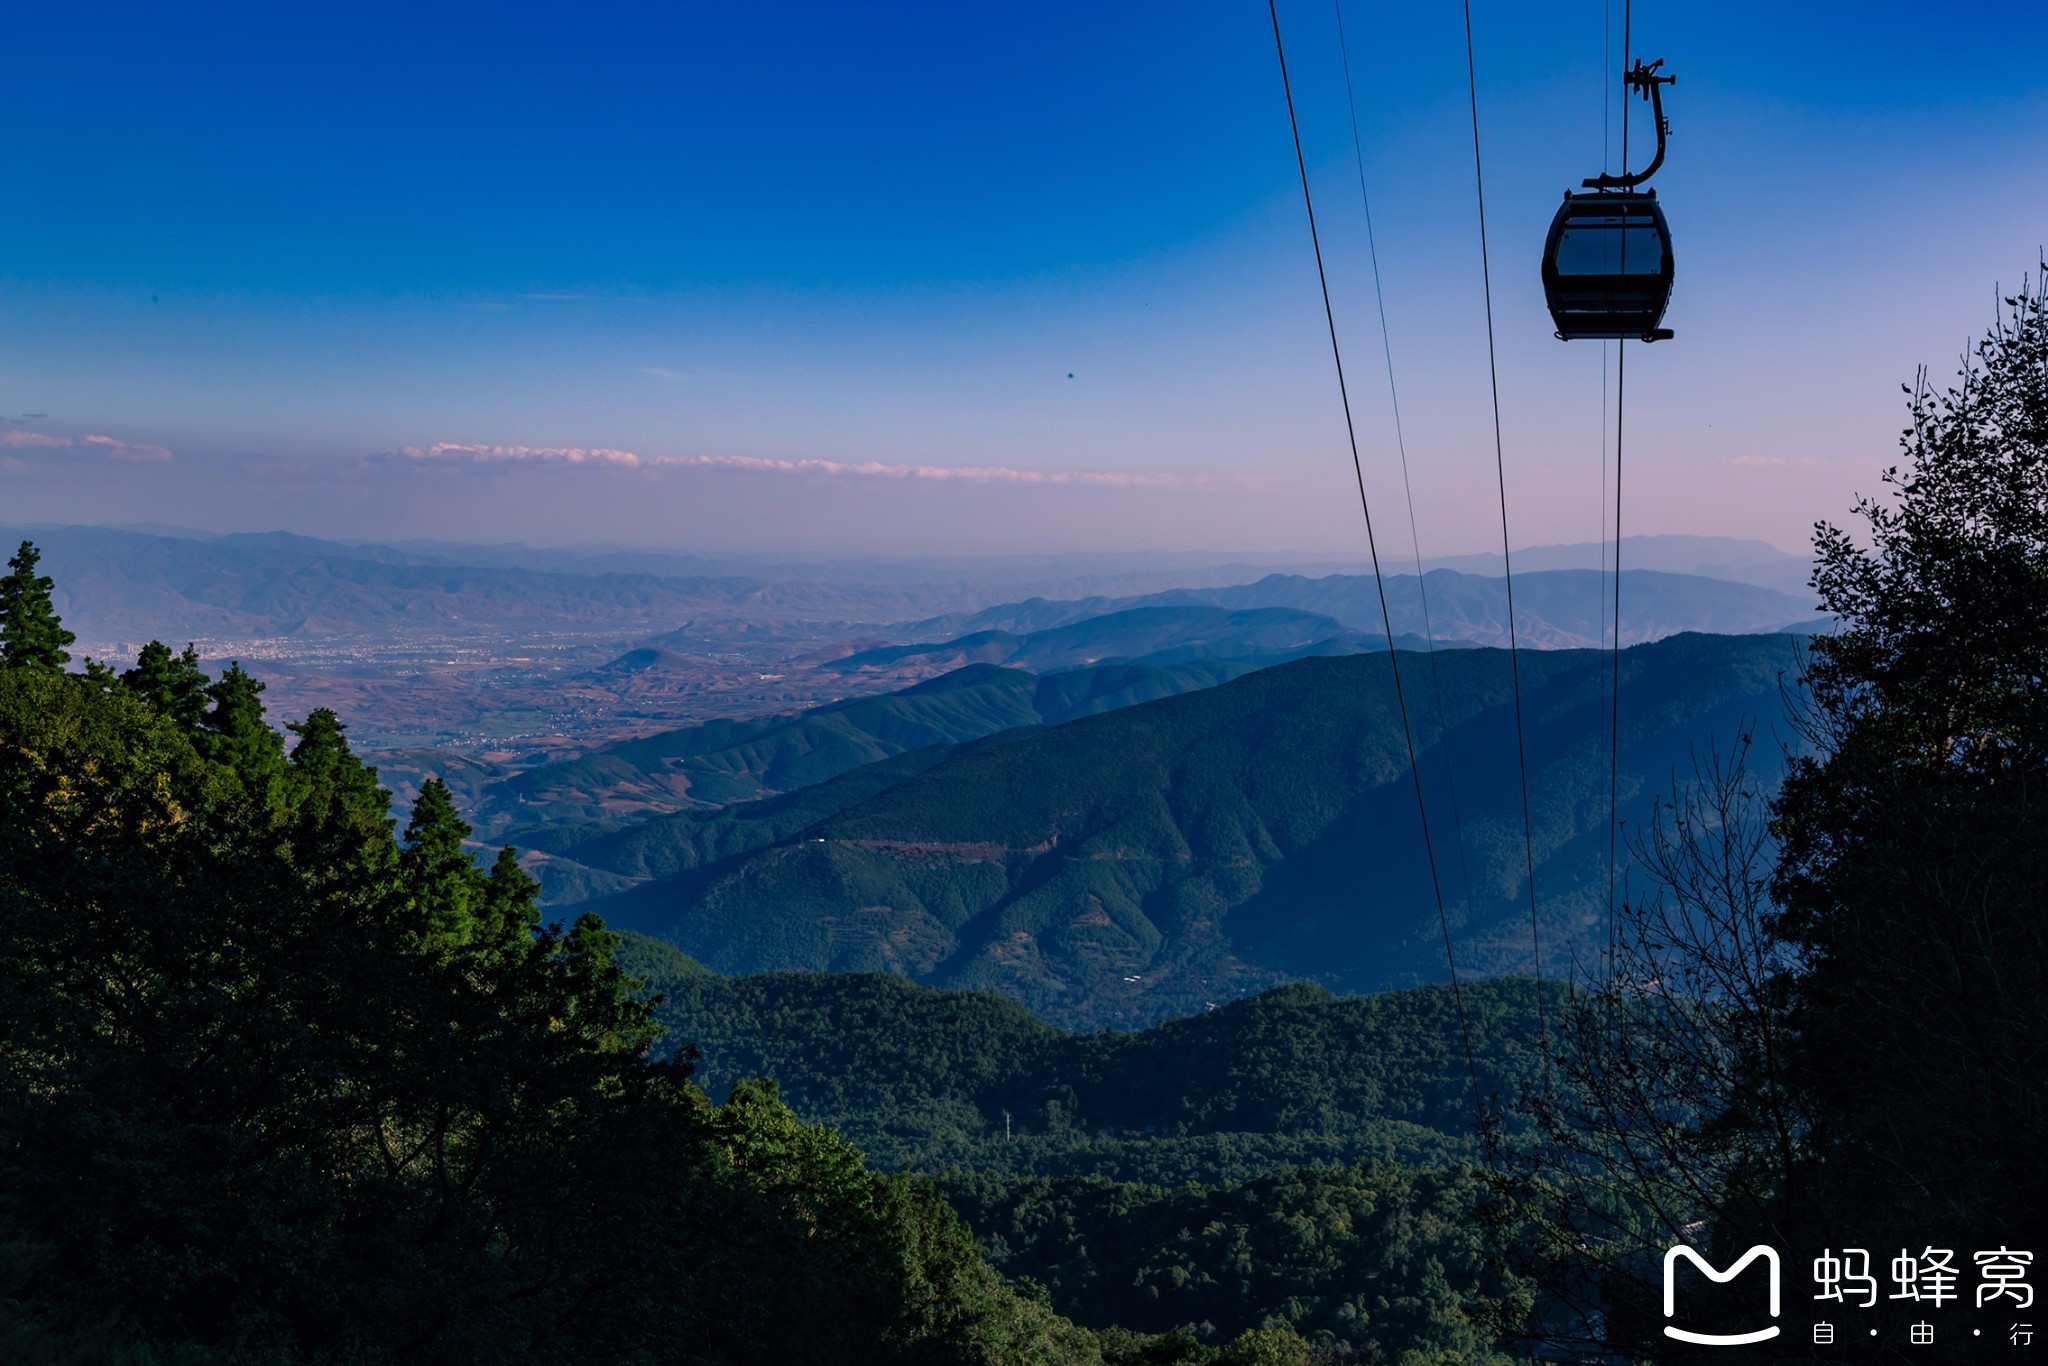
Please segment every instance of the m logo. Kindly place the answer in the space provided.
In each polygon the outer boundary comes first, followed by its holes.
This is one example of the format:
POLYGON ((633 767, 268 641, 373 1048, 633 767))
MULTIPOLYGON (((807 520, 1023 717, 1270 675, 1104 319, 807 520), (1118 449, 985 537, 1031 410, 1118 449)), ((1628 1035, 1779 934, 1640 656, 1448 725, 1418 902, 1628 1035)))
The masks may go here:
MULTIPOLYGON (((1712 1282, 1723 1283, 1731 1281, 1753 1262, 1761 1259, 1766 1262, 1769 1273, 1769 1311, 1772 1318, 1778 1317, 1781 1309, 1781 1279, 1779 1255, 1774 1248, 1764 1245, 1753 1246, 1725 1271, 1718 1271, 1691 1247, 1682 1244, 1671 1247, 1665 1255, 1663 1269, 1663 1309, 1667 1319, 1676 1315, 1676 1267, 1681 1258, 1689 1261, 1712 1282)), ((1776 1325, 1746 1333, 1730 1334, 1703 1334, 1667 1325, 1663 1332, 1670 1338, 1699 1345, 1724 1346, 1752 1344, 1776 1337, 1781 1329, 1776 1325)))

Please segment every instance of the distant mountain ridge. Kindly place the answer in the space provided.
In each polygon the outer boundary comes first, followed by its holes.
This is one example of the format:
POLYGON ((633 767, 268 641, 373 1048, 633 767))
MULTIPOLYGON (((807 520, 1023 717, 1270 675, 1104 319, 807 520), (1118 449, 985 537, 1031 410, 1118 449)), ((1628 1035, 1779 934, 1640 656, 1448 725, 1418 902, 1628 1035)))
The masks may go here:
MULTIPOLYGON (((1235 612, 1282 609, 1324 616, 1347 631, 1384 637, 1379 584, 1370 575, 1333 575, 1317 578, 1275 573, 1248 584, 1202 589, 1176 589, 1130 598, 1093 598, 1064 602, 1034 599, 913 623, 902 630, 914 636, 968 636, 986 632, 1043 632, 1124 613, 1168 607, 1206 607, 1235 612)), ((1644 569, 1624 569, 1621 576, 1622 644, 1635 644, 1687 631, 1733 634, 1775 631, 1813 621, 1818 614, 1810 599, 1747 583, 1644 569)), ((1508 644, 1507 581, 1437 568, 1422 575, 1386 575, 1386 606, 1397 635, 1422 639, 1427 630, 1441 643, 1508 644)), ((1613 579, 1594 569, 1554 569, 1518 573, 1515 578, 1516 637, 1520 645, 1538 648, 1599 648, 1610 632, 1613 579)))
POLYGON ((671 628, 680 620, 709 613, 832 620, 869 618, 880 608, 906 614, 928 598, 904 588, 881 593, 824 584, 769 583, 735 576, 685 578, 639 573, 572 573, 423 561, 387 547, 344 545, 281 533, 234 535, 204 541, 89 528, 58 528, 35 533, 67 622, 88 638, 145 640, 156 637, 324 637, 411 631, 487 635, 511 629, 633 635, 671 628))
POLYGON ((980 630, 948 641, 877 647, 830 662, 825 667, 847 674, 916 665, 929 668, 949 668, 979 663, 998 664, 1043 672, 1113 663, 1168 665, 1199 659, 1262 658, 1272 661, 1303 653, 1350 653, 1385 640, 1352 629, 1328 616, 1281 607, 1234 608, 1198 604, 1142 606, 1087 616, 1023 635, 1000 629, 980 630))
MULTIPOLYGON (((1623 569, 1642 569, 1748 583, 1798 595, 1806 593, 1814 561, 1807 555, 1789 554, 1762 540, 1679 534, 1625 536, 1620 542, 1623 569)), ((1512 552, 1515 574, 1565 569, 1612 570, 1616 547, 1614 541, 1529 546, 1512 552)), ((1491 577, 1502 573, 1502 559, 1497 549, 1475 554, 1427 557, 1425 569, 1444 568, 1491 577)))
POLYGON ((58 585, 57 605, 74 628, 93 641, 141 641, 156 637, 331 637, 413 630, 462 635, 543 628, 631 638, 702 617, 834 623, 886 623, 981 607, 1026 584, 1034 591, 1084 594, 1247 581, 1271 566, 1217 556, 1162 557, 1162 565, 1110 555, 1069 563, 1059 557, 993 557, 985 562, 774 562, 747 558, 435 543, 383 544, 326 540, 284 532, 211 535, 177 527, 0 526, 0 536, 34 539, 58 585))
MULTIPOLYGON (((326 540, 283 532, 213 534, 145 525, 128 527, 50 526, 0 528, 0 535, 36 539, 59 586, 57 607, 88 640, 136 642, 159 636, 310 639, 403 631, 470 634, 549 627, 630 637, 668 630, 691 618, 744 618, 825 623, 951 623, 948 635, 983 629, 1036 631, 1102 612, 1154 605, 1285 607, 1331 615, 1354 629, 1375 629, 1352 612, 1269 594, 1212 599, 1176 595, 1251 584, 1276 570, 1344 569, 1339 557, 1123 556, 1003 556, 804 563, 763 558, 430 543, 383 544, 326 540), (1063 616, 1034 618, 1013 602, 1003 619, 961 624, 1007 594, 1077 605, 1063 616)), ((1624 562, 1648 570, 1713 566, 1729 581, 1783 583, 1803 562, 1758 543, 1716 538, 1648 537, 1623 540, 1624 562)), ((1530 571, 1598 564, 1601 548, 1564 546, 1517 552, 1530 571)), ((1438 562, 1460 572, 1491 575, 1494 561, 1488 556, 1461 556, 1438 562)), ((1419 621, 1402 620, 1395 633, 1420 632, 1419 621)), ((1810 615, 1801 604, 1786 621, 1810 615)))

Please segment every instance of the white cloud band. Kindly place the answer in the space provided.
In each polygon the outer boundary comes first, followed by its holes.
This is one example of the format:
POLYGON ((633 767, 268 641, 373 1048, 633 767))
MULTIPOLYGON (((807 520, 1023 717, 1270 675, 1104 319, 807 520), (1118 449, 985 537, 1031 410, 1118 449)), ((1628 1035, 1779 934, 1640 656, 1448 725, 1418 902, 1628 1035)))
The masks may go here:
POLYGON ((588 466, 640 470, 681 469, 722 470, 851 478, 1144 488, 1209 487, 1225 481, 1165 472, 1132 472, 1024 469, 1000 466, 948 466, 800 459, 796 460, 724 455, 652 456, 619 449, 509 446, 436 442, 432 445, 393 448, 382 453, 383 460, 470 465, 588 466))

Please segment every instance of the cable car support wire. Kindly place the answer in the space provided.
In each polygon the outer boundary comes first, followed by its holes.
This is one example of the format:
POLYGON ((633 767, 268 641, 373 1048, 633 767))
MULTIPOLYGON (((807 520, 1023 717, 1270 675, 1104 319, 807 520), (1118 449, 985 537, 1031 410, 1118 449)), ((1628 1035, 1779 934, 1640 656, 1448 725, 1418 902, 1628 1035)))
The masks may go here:
MULTIPOLYGON (((1616 886, 1619 836, 1618 800, 1619 701, 1621 606, 1622 467, 1625 421, 1626 337, 1617 334, 1615 422, 1614 567, 1610 653, 1610 761, 1608 853, 1607 967, 1608 985, 1611 992, 1618 945, 1616 886)), ((1630 128, 1628 100, 1624 95, 1621 135, 1622 175, 1603 173, 1581 183, 1604 197, 1617 190, 1632 200, 1642 184, 1663 165, 1670 128, 1661 106, 1661 86, 1675 83, 1675 76, 1657 76, 1662 59, 1646 65, 1637 58, 1624 74, 1624 85, 1650 102, 1657 141, 1656 155, 1640 172, 1628 173, 1630 128)), ((1667 298, 1672 273, 1669 238, 1659 211, 1656 218, 1663 282, 1667 298)), ((1624 0, 1624 63, 1632 58, 1632 0, 1624 0)), ((1671 336, 1668 329, 1644 331, 1644 342, 1671 336)), ((1627 232, 1620 233, 1623 271, 1627 269, 1627 232)))
POLYGON ((1502 547, 1510 645, 1511 677, 1513 688, 1518 773, 1524 830, 1525 872, 1528 887, 1533 965, 1538 984, 1536 996, 1540 1039, 1544 1041, 1547 1056, 1547 1023, 1544 1012, 1537 899, 1533 861, 1533 839, 1528 786, 1522 699, 1519 680, 1518 643, 1514 599, 1498 378, 1487 237, 1473 35, 1470 0, 1466 0, 1463 7, 1484 297, 1494 440, 1502 536, 1502 547))
POLYGON ((1363 163, 1362 150, 1341 0, 1332 0, 1354 147, 1354 160, 1359 186, 1389 390, 1391 411, 1415 558, 1416 576, 1433 694, 1446 730, 1437 745, 1443 751, 1446 789, 1452 818, 1461 884, 1468 909, 1472 901, 1472 888, 1448 731, 1448 713, 1441 682, 1408 463, 1381 273, 1363 163))
MULTIPOLYGON (((1621 626, 1622 465, 1625 409, 1626 339, 1617 342, 1614 522, 1614 574, 1612 594, 1612 635, 1610 645, 1610 761, 1607 919, 1608 923, 1607 986, 1611 994, 1614 987, 1614 970, 1619 950, 1616 893, 1618 853, 1619 641, 1621 626)), ((1629 156, 1629 105, 1625 96, 1622 105, 1621 153, 1624 176, 1632 189, 1662 164, 1669 130, 1661 109, 1660 84, 1673 82, 1676 77, 1648 78, 1647 85, 1657 123, 1658 153, 1646 171, 1632 178, 1626 175, 1629 156)), ((1632 0, 1624 0, 1624 62, 1628 62, 1632 53, 1632 0)), ((1646 78, 1653 68, 1643 68, 1639 61, 1629 71, 1632 78, 1640 69, 1646 78)), ((1603 169, 1601 181, 1610 178, 1603 169)))
POLYGON ((1414 741, 1401 685, 1398 659, 1373 528, 1330 293, 1284 52, 1276 0, 1269 0, 1269 9, 1298 168, 1355 475, 1387 640, 1390 671, 1409 761, 1426 857, 1450 974, 1454 1002, 1473 1095, 1476 1125, 1492 1139, 1473 1054, 1469 1024, 1454 956, 1437 863, 1430 835, 1414 741))

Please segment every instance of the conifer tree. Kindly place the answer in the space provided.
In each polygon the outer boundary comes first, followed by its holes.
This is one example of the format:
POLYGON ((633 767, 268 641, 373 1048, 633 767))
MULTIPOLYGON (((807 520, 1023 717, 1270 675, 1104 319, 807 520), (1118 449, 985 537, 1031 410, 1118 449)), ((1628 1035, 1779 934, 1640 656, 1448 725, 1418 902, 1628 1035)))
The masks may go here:
POLYGON ((239 662, 232 662, 222 676, 205 689, 212 706, 202 720, 198 740, 201 753, 235 771, 247 792, 267 804, 275 799, 286 768, 281 736, 268 725, 261 697, 265 685, 241 669, 239 662))
POLYGON ((172 720, 189 735, 198 733, 206 713, 208 680, 200 667, 196 649, 189 642, 182 654, 175 654, 161 641, 153 640, 142 649, 135 666, 122 674, 120 680, 160 714, 172 720))
POLYGON ((330 708, 316 708, 304 721, 288 723, 286 729, 297 738, 290 755, 290 766, 305 783, 332 790, 353 813, 381 816, 389 804, 389 793, 378 785, 376 768, 363 763, 351 750, 345 738, 346 726, 330 708))
POLYGON ((36 573, 41 554, 31 542, 24 540, 7 564, 11 572, 0 580, 0 665, 11 668, 59 670, 72 659, 66 649, 77 637, 63 626, 52 604, 53 579, 36 573))
POLYGON ((414 929, 430 943, 450 949, 468 943, 477 931, 478 914, 486 898, 485 878, 462 845, 472 828, 460 818, 447 785, 437 777, 425 782, 411 812, 400 860, 400 874, 414 918, 414 929))
POLYGON ((392 843, 391 794, 379 785, 375 768, 365 764, 349 749, 344 725, 331 710, 322 707, 286 729, 296 738, 286 771, 285 794, 291 817, 296 856, 309 876, 324 869, 330 876, 366 885, 379 883, 393 866, 396 852, 392 843))
POLYGON ((515 849, 506 845, 500 849, 484 884, 481 919, 493 941, 509 948, 520 948, 530 941, 532 932, 540 923, 539 894, 541 885, 520 867, 515 849))

